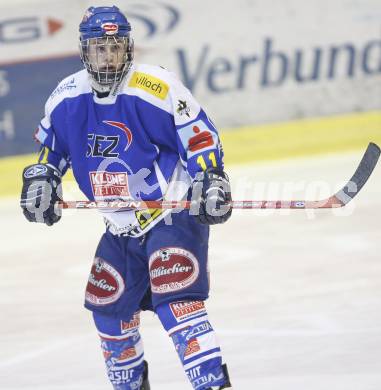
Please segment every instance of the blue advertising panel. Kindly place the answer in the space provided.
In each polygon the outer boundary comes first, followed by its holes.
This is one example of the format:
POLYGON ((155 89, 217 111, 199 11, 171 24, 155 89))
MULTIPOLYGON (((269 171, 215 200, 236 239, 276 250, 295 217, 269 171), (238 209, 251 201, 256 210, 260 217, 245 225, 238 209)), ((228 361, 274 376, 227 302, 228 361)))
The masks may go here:
POLYGON ((59 82, 68 75, 83 68, 78 55, 42 60, 24 63, 20 63, 0 65, 0 157, 18 154, 30 153, 35 151, 39 148, 33 140, 33 134, 44 114, 44 106, 47 99, 59 82))

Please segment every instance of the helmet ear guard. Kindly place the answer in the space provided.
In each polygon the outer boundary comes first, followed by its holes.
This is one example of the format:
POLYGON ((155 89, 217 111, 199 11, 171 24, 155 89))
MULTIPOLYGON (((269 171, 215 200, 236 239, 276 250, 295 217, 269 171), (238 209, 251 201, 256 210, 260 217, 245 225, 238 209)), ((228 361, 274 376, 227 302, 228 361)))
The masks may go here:
POLYGON ((86 12, 79 27, 80 35, 80 42, 79 47, 81 59, 93 82, 93 87, 101 92, 110 91, 114 85, 121 82, 131 67, 134 55, 134 44, 133 40, 130 36, 131 26, 124 14, 120 11, 118 7, 114 6, 112 7, 90 7, 86 12))

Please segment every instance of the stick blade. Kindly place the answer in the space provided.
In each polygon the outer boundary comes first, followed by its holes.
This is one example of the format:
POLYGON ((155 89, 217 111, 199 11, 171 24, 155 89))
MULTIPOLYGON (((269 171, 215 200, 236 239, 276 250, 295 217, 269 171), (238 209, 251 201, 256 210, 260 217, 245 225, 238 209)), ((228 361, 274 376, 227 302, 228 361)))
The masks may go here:
POLYGON ((368 180, 372 173, 380 157, 381 151, 378 145, 374 143, 370 143, 357 169, 352 177, 345 187, 338 192, 335 196, 338 199, 345 205, 355 197, 361 190, 368 180))

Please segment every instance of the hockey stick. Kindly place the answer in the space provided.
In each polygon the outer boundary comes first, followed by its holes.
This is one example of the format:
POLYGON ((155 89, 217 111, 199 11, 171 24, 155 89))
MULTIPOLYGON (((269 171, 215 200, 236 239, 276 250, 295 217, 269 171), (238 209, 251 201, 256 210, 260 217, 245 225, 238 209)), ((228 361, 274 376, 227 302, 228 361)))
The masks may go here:
MULTIPOLYGON (((379 147, 374 143, 370 143, 359 165, 351 179, 344 187, 335 194, 328 198, 323 200, 313 201, 300 200, 296 201, 256 201, 252 200, 234 201, 230 202, 232 208, 239 209, 322 209, 339 208, 344 206, 350 202, 361 190, 371 175, 378 161, 381 151, 379 147)), ((191 201, 114 201, 109 202, 105 201, 63 201, 58 203, 58 207, 64 209, 129 209, 137 210, 146 209, 189 209, 191 206, 191 201)))

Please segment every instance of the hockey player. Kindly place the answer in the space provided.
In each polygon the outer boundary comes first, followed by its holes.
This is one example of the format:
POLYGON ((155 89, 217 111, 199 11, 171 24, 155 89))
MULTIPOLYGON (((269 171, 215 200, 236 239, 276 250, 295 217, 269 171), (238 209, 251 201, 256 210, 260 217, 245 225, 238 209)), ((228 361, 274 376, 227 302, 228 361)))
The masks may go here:
POLYGON ((130 24, 118 7, 89 7, 80 25, 80 53, 85 69, 64 79, 53 92, 46 103, 45 114, 35 135, 41 146, 38 163, 24 168, 21 206, 28 221, 52 225, 60 220, 61 214, 55 203, 62 198, 61 178, 70 166, 81 190, 91 200, 164 200, 192 199, 195 210, 171 211, 156 210, 103 212, 107 228, 97 247, 86 290, 85 306, 93 312, 94 321, 100 336, 109 379, 116 390, 150 390, 147 365, 143 357, 143 346, 139 331, 139 310, 153 310, 172 339, 187 376, 195 390, 231 388, 226 365, 222 364, 221 351, 204 304, 209 292, 207 256, 209 225, 225 222, 231 216, 229 180, 223 169, 223 153, 216 128, 191 94, 172 73, 160 67, 133 63, 134 48, 130 24))

